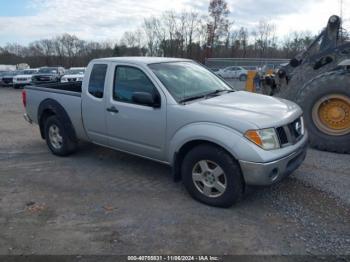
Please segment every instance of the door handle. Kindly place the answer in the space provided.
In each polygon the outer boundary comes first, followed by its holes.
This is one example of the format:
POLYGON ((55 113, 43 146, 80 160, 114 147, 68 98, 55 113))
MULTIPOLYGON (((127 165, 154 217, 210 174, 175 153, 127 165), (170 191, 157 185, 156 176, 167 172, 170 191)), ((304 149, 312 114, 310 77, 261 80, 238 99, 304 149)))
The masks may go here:
POLYGON ((119 110, 113 106, 112 107, 105 109, 109 112, 116 113, 119 113, 119 110))

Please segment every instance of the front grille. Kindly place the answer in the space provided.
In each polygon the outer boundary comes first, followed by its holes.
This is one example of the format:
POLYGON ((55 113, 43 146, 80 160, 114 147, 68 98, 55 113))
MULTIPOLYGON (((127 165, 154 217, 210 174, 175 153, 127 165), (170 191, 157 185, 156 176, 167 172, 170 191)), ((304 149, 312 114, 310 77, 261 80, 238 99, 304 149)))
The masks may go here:
POLYGON ((34 81, 40 82, 44 82, 51 81, 51 77, 49 76, 35 76, 33 77, 34 81))
POLYGON ((283 147, 297 143, 302 137, 303 135, 302 133, 303 125, 301 117, 291 123, 280 127, 276 128, 276 132, 280 142, 280 145, 283 147))
POLYGON ((283 145, 288 144, 288 138, 285 131, 284 132, 284 127, 279 127, 275 130, 277 131, 278 138, 279 136, 280 144, 283 145))
POLYGON ((2 80, 5 84, 9 84, 13 82, 13 78, 2 78, 2 80))

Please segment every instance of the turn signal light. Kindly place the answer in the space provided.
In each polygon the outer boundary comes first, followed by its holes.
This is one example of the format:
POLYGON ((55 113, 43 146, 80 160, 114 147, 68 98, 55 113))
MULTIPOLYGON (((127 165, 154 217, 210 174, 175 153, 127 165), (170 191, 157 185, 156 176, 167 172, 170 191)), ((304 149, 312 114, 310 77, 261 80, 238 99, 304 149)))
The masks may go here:
POLYGON ((256 130, 250 130, 246 132, 245 135, 249 140, 258 145, 261 147, 263 146, 263 144, 259 134, 256 130))

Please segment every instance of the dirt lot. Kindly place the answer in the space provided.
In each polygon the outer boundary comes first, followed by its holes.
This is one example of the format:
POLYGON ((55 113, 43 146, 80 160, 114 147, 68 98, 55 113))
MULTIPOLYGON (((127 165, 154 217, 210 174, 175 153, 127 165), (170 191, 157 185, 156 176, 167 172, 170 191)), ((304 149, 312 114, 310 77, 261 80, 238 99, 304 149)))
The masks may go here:
POLYGON ((68 158, 59 158, 49 153, 45 143, 40 137, 37 126, 31 126, 22 119, 23 110, 19 91, 0 87, 0 254, 180 254, 313 254, 350 255, 350 155, 341 155, 309 150, 307 159, 300 169, 280 184, 267 188, 249 188, 243 201, 230 209, 222 209, 205 206, 191 199, 181 183, 173 183, 169 168, 160 164, 89 144, 81 144, 79 152, 68 158))

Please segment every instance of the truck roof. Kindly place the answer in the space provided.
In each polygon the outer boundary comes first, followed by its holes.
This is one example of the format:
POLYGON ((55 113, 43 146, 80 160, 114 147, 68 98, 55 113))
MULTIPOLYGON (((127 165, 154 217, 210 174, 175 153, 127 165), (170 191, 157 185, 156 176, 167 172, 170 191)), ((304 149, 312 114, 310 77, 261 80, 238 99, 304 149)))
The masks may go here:
POLYGON ((144 65, 158 63, 176 62, 193 61, 189 59, 177 58, 157 57, 110 57, 108 58, 104 58, 94 59, 93 62, 104 62, 102 61, 108 62, 106 61, 131 63, 135 64, 144 65))

